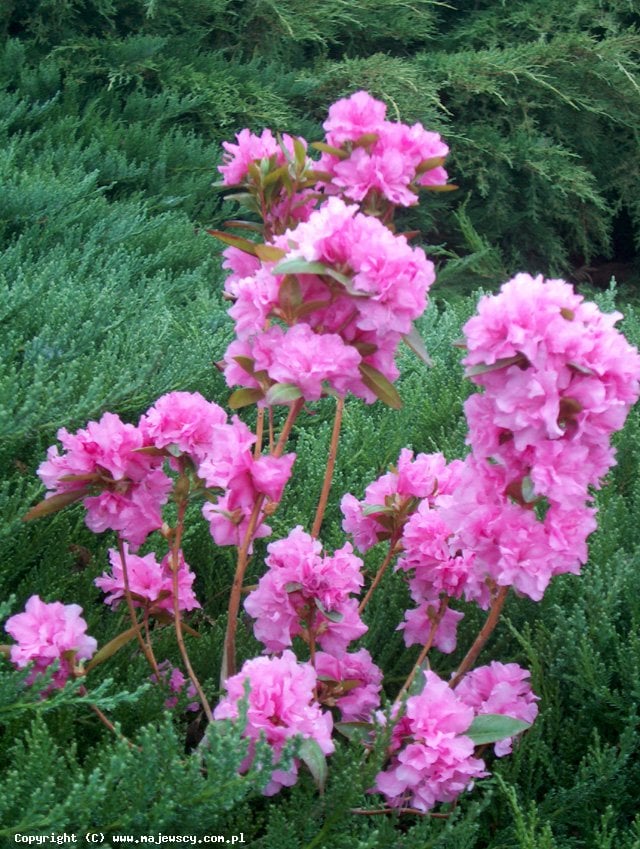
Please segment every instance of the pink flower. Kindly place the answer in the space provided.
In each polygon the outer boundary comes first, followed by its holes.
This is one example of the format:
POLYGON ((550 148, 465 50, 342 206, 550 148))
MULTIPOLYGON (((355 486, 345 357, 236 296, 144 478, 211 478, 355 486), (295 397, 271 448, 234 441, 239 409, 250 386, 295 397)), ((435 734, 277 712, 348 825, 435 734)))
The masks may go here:
POLYGON ((291 645, 293 636, 302 635, 308 640, 312 635, 328 653, 339 653, 344 651, 349 642, 361 636, 367 630, 358 613, 356 599, 350 597, 352 593, 358 593, 363 583, 361 572, 362 561, 353 555, 352 547, 348 543, 332 556, 322 556, 321 544, 298 526, 283 540, 268 545, 267 572, 260 580, 257 588, 248 595, 245 601, 245 609, 255 621, 254 630, 256 638, 263 642, 269 651, 278 652, 291 645))
MULTIPOLYGON (((151 608, 151 612, 163 610, 173 615, 174 607, 173 572, 171 566, 171 558, 168 554, 159 564, 153 552, 142 557, 131 553, 125 543, 124 548, 129 589, 132 595, 136 607, 143 606, 151 608)), ((122 562, 118 549, 109 549, 109 557, 112 569, 112 575, 105 573, 93 582, 106 594, 105 603, 115 608, 125 597, 125 582, 122 562)), ((192 589, 195 577, 180 551, 178 570, 178 601, 180 610, 188 611, 200 607, 192 589)))
POLYGON ((105 413, 99 422, 89 422, 87 428, 71 434, 63 428, 57 432, 65 453, 60 455, 56 446, 49 448, 46 461, 39 466, 38 473, 48 490, 47 497, 59 493, 82 490, 88 495, 82 500, 87 512, 86 523, 91 530, 98 533, 108 529, 116 530, 135 547, 141 545, 149 533, 162 526, 161 508, 166 502, 173 483, 162 470, 163 458, 154 457, 137 450, 151 445, 139 428, 123 423, 115 414, 105 413))
MULTIPOLYGON (((415 644, 424 645, 428 639, 439 605, 439 599, 422 601, 417 608, 405 612, 404 617, 405 621, 399 624, 396 630, 403 630, 405 645, 409 647, 415 644)), ((443 653, 450 653, 455 650, 457 642, 457 627, 464 614, 448 607, 438 624, 433 640, 433 645, 443 653)))
POLYGON ((320 701, 329 705, 335 704, 340 710, 342 721, 366 721, 370 719, 374 710, 379 707, 382 684, 382 671, 373 663, 370 653, 364 648, 356 652, 340 654, 336 656, 323 652, 316 653, 315 666, 320 684, 320 690, 325 692, 320 701))
POLYGON ((358 91, 348 98, 342 99, 333 104, 329 109, 328 117, 323 126, 327 134, 328 143, 333 146, 340 146, 346 141, 357 141, 363 134, 377 132, 384 122, 387 107, 381 102, 376 100, 364 91, 358 91))
MULTIPOLYGON (((537 697, 532 691, 528 680, 530 673, 514 663, 504 664, 493 660, 488 666, 478 667, 466 674, 455 689, 455 695, 472 708, 476 714, 498 714, 533 723, 538 714, 537 697)), ((496 742, 494 749, 496 755, 500 757, 511 752, 513 737, 496 742)))
MULTIPOLYGON (((332 719, 330 713, 322 713, 314 697, 314 689, 316 685, 316 673, 311 665, 298 663, 292 652, 285 650, 280 658, 258 658, 245 662, 241 671, 226 681, 227 694, 214 710, 214 720, 230 718, 235 720, 239 715, 239 702, 245 698, 245 682, 249 682, 247 721, 244 734, 251 742, 249 754, 243 763, 241 771, 247 771, 253 759, 255 743, 262 735, 273 749, 273 760, 277 761, 286 741, 297 735, 315 741, 326 756, 334 751, 334 745, 331 739, 332 719)), ((296 759, 290 771, 274 770, 264 795, 273 795, 283 787, 294 785, 297 779, 298 762, 296 759)))
POLYGON ((227 415, 223 409, 216 404, 208 401, 199 393, 180 392, 176 391, 167 394, 158 399, 155 403, 140 420, 139 428, 146 441, 159 449, 173 444, 182 452, 190 455, 196 460, 202 459, 211 451, 217 428, 227 423, 227 415))
POLYGON ((11 647, 10 659, 19 668, 24 668, 30 663, 34 663, 34 669, 28 679, 30 683, 56 660, 61 664, 52 679, 52 688, 62 687, 72 674, 75 660, 87 660, 93 655, 97 647, 96 640, 86 634, 87 624, 81 616, 82 608, 76 604, 65 605, 60 602, 44 603, 37 594, 28 599, 24 612, 10 617, 5 624, 5 629, 17 643, 11 647))
POLYGON ((410 806, 426 812, 440 802, 451 802, 464 791, 470 789, 474 779, 487 776, 483 761, 473 757, 474 745, 472 740, 463 733, 469 729, 474 717, 474 710, 468 706, 433 672, 426 671, 426 684, 421 694, 407 698, 404 714, 392 731, 392 758, 388 767, 377 775, 375 789, 384 794, 391 806, 410 806))

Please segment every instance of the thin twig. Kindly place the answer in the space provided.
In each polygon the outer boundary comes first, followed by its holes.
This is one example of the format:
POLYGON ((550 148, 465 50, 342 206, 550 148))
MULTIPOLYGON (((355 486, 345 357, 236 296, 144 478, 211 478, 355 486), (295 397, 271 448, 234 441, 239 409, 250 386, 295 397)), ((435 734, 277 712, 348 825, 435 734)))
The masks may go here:
POLYGON ((321 493, 319 500, 311 533, 312 538, 317 538, 319 534, 327 504, 333 477, 338 448, 339 438, 344 407, 344 398, 338 398, 336 404, 336 408, 333 428, 323 483, 321 493))
POLYGON ((485 623, 472 645, 460 664, 455 674, 449 683, 450 687, 454 688, 464 676, 468 670, 472 667, 492 632, 496 626, 505 602, 509 591, 509 587, 501 587, 497 593, 492 603, 485 623))
POLYGON ((448 607, 449 600, 448 596, 441 599, 439 607, 435 615, 431 621, 431 625, 427 639, 406 681, 397 696, 395 702, 398 703, 411 686, 415 677, 425 660, 433 644, 437 630, 444 615, 448 607))
MULTIPOLYGON (((227 678, 235 673, 235 640, 242 588, 245 574, 249 559, 249 553, 255 532, 258 526, 265 497, 261 492, 257 497, 239 550, 235 574, 229 599, 227 623, 220 682, 222 687, 227 678)), ((291 404, 288 415, 273 453, 274 457, 281 457, 295 420, 304 404, 304 399, 300 398, 291 404)), ((271 408, 269 408, 270 416, 270 432, 271 430, 271 408)), ((272 438, 270 433, 270 443, 272 438)))
POLYGON ((369 602, 373 593, 381 581, 388 567, 399 550, 397 545, 397 541, 394 536, 390 541, 388 552, 378 570, 371 585, 359 606, 358 611, 359 615, 361 615, 369 602))
POLYGON ((123 540, 118 534, 118 548, 122 566, 124 591, 129 614, 139 645, 147 661, 151 667, 159 682, 160 679, 160 672, 151 645, 147 645, 143 636, 134 606, 129 584, 128 572, 123 540))
POLYGON ((187 501, 186 497, 180 500, 178 507, 178 514, 174 537, 172 542, 171 559, 171 566, 173 574, 173 595, 174 623, 178 647, 189 677, 197 693, 208 721, 212 723, 213 719, 211 708, 201 685, 192 667, 184 641, 179 602, 179 555, 184 523, 187 501))

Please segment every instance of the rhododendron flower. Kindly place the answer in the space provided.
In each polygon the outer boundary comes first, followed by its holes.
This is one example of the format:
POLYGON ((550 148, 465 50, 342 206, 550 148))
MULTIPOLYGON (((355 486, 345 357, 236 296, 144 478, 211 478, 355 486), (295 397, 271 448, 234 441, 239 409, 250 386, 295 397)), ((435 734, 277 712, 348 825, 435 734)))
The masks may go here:
POLYGON ((419 123, 410 126, 385 120, 385 106, 365 92, 358 92, 349 98, 337 102, 329 109, 329 117, 324 126, 329 144, 343 149, 342 157, 330 152, 324 152, 318 167, 333 178, 326 188, 329 193, 341 189, 346 197, 361 202, 374 193, 381 196, 394 205, 409 206, 418 203, 416 189, 420 186, 441 185, 447 182, 447 174, 442 166, 433 161, 447 156, 449 149, 437 133, 428 131, 419 123))
POLYGON ((59 661, 59 667, 52 678, 51 687, 62 687, 72 674, 75 660, 87 660, 95 653, 97 646, 96 640, 86 634, 87 624, 81 616, 82 608, 77 604, 65 605, 60 602, 45 603, 38 595, 32 595, 26 603, 25 611, 8 618, 4 628, 16 642, 10 649, 10 659, 19 668, 24 668, 30 663, 34 663, 34 669, 28 680, 30 683, 53 663, 59 661))
POLYGON ((49 447, 47 460, 40 465, 38 474, 49 491, 47 495, 76 491, 86 491, 83 503, 87 510, 86 523, 91 530, 98 533, 108 529, 116 530, 134 547, 139 547, 149 534, 162 526, 161 506, 166 503, 172 484, 171 480, 162 470, 163 459, 136 450, 151 445, 139 428, 124 423, 115 414, 105 413, 99 422, 89 422, 86 428, 72 434, 62 427, 57 434, 65 452, 60 455, 57 446, 49 447))
MULTIPOLYGON (((159 564, 154 553, 138 556, 131 553, 125 543, 124 548, 128 585, 133 598, 134 606, 144 606, 156 611, 174 612, 173 571, 171 567, 171 555, 167 554, 159 564)), ((105 573, 93 582, 106 594, 105 602, 115 609, 125 597, 125 583, 123 566, 119 551, 115 549, 109 549, 109 557, 112 569, 112 575, 105 573)), ((195 576, 186 563, 181 552, 179 552, 178 569, 178 605, 180 610, 188 611, 200 607, 192 589, 195 576)))
POLYGON ((368 721, 380 704, 380 694, 382 686, 382 672, 377 665, 373 663, 370 653, 364 648, 352 653, 346 653, 335 656, 324 652, 317 652, 315 656, 315 667, 319 682, 320 700, 326 705, 335 705, 340 709, 342 721, 368 721))
MULTIPOLYGON (((398 625, 397 630, 402 630, 406 647, 416 644, 425 645, 429 636, 441 601, 437 599, 422 601, 417 608, 405 611, 404 621, 398 625)), ((447 607, 438 624, 433 639, 433 645, 440 651, 446 654, 454 651, 457 643, 457 627, 460 620, 465 617, 463 613, 447 607)))
POLYGON ((161 396, 140 420, 139 428, 147 442, 158 448, 163 448, 173 444, 182 452, 189 454, 197 461, 202 459, 211 451, 218 427, 227 423, 227 414, 220 406, 207 400, 199 393, 180 392, 176 391, 161 396))
POLYGON ((283 540, 268 545, 267 572, 260 580, 257 588, 248 595, 245 601, 245 609, 254 620, 254 633, 269 651, 277 652, 291 645, 293 636, 300 635, 315 639, 328 653, 339 653, 344 651, 349 642, 361 636, 367 630, 358 613, 357 600, 349 595, 359 592, 363 582, 361 573, 362 561, 353 555, 352 547, 348 543, 332 556, 322 555, 322 545, 298 526, 283 540))
MULTIPOLYGON (((237 144, 223 142, 224 153, 223 158, 224 164, 218 168, 223 177, 224 185, 231 186, 239 184, 247 179, 249 167, 254 162, 275 157, 276 165, 282 165, 286 162, 285 153, 280 145, 269 129, 264 129, 259 137, 246 129, 236 135, 237 144)), ((290 156, 294 156, 293 138, 285 133, 282 139, 283 146, 289 151, 290 156)), ((303 138, 298 140, 306 147, 306 143, 303 138)))
POLYGON ((344 531, 352 535, 357 548, 363 553, 379 541, 389 537, 389 518, 393 518, 395 530, 398 534, 418 505, 418 499, 423 499, 422 504, 425 510, 436 504, 441 504, 456 489, 463 467, 462 460, 447 464, 443 454, 419 454, 414 458, 413 452, 406 448, 401 451, 397 466, 366 487, 364 500, 358 501, 352 494, 346 494, 340 502, 344 518, 342 525, 344 531), (376 505, 380 507, 379 511, 375 510, 376 505))
MULTIPOLYGON (((472 708, 476 714, 498 714, 512 717, 532 724, 538 713, 537 701, 539 697, 534 694, 528 681, 530 673, 514 663, 504 664, 493 660, 489 665, 476 668, 467 673, 455 688, 455 695, 472 708)), ((496 742, 494 748, 495 754, 499 757, 511 753, 513 737, 496 742)))
POLYGON ((384 794, 391 805, 401 807, 410 806, 426 812, 439 802, 452 802, 462 792, 471 788, 473 780, 487 775, 483 761, 473 757, 474 743, 464 732, 468 730, 474 718, 474 710, 467 705, 434 672, 426 671, 426 683, 421 694, 408 697, 402 717, 394 726, 391 743, 392 758, 388 767, 377 775, 375 789, 384 794))
POLYGON ((356 141, 364 134, 377 132, 385 122, 386 108, 385 104, 375 99, 365 91, 358 91, 349 97, 337 101, 330 106, 327 119, 323 125, 327 135, 327 142, 333 146, 339 146, 348 141, 356 141))
POLYGON ((609 435, 622 426, 630 407, 640 395, 640 356, 614 326, 621 314, 603 315, 594 304, 585 303, 567 282, 520 274, 503 285, 499 294, 482 298, 477 313, 464 327, 468 351, 465 361, 472 379, 485 389, 483 395, 470 397, 465 406, 470 428, 468 440, 477 457, 492 457, 505 464, 512 479, 519 475, 531 475, 537 496, 545 496, 559 503, 579 496, 586 500, 588 486, 597 486, 615 458, 607 443, 609 435))
MULTIPOLYGON (((298 735, 315 741, 324 755, 330 755, 334 750, 331 734, 333 725, 331 715, 322 712, 314 697, 314 689, 317 683, 316 674, 312 666, 306 663, 299 663, 291 651, 284 651, 281 657, 275 658, 262 657, 247 661, 239 673, 229 678, 225 685, 227 694, 214 710, 214 720, 233 719, 239 717, 239 702, 246 697, 245 682, 249 682, 247 721, 243 734, 253 743, 240 771, 246 771, 252 762, 254 754, 254 744, 262 735, 273 749, 273 760, 277 761, 286 741, 298 735)), ((264 795, 274 795, 284 786, 292 786, 297 780, 298 761, 296 759, 289 771, 274 769, 264 795)))

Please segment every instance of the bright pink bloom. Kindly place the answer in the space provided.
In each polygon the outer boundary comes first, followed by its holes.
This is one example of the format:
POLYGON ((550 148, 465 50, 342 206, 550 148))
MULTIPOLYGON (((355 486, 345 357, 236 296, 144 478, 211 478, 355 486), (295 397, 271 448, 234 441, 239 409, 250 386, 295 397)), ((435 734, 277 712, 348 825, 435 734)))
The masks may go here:
MULTIPOLYGON (((136 607, 142 606, 149 607, 152 612, 161 610, 172 614, 174 610, 173 573, 169 554, 159 564, 153 552, 142 557, 131 553, 125 543, 124 548, 129 589, 136 607)), ((125 583, 122 562, 118 549, 109 549, 109 557, 112 569, 112 575, 105 573, 93 582, 106 594, 105 603, 115 608, 125 597, 125 583)), ((178 573, 178 601, 180 610, 188 611, 200 607, 192 589, 195 577, 180 551, 178 573)))
POLYGON ((363 582, 361 573, 362 561, 353 555, 352 547, 348 543, 332 556, 322 555, 322 545, 298 526, 285 539, 269 544, 266 563, 269 568, 260 580, 257 588, 246 597, 245 608, 254 620, 254 633, 269 651, 277 652, 291 645, 293 636, 302 634, 309 637, 311 631, 319 644, 329 653, 339 653, 344 651, 349 642, 361 636, 367 629, 357 611, 357 600, 350 595, 359 592, 363 582))
POLYGON ((388 768, 377 775, 375 789, 384 794, 392 806, 410 806, 426 812, 439 802, 450 802, 472 786, 474 779, 487 776, 483 761, 473 757, 474 742, 463 733, 468 730, 474 718, 474 710, 468 706, 433 672, 426 671, 426 684, 421 694, 407 698, 405 713, 392 731, 392 758, 388 768))
POLYGON ((211 451, 218 427, 227 423, 227 415, 223 409, 215 403, 207 401, 200 393, 180 392, 176 391, 161 396, 140 420, 139 427, 146 441, 159 449, 173 444, 182 452, 191 455, 196 461, 202 459, 211 451))
POLYGON ((73 661, 66 653, 73 653, 74 659, 87 660, 93 655, 97 647, 96 640, 86 634, 87 624, 81 616, 82 608, 77 604, 65 605, 60 602, 44 603, 37 594, 28 599, 24 612, 10 617, 5 624, 5 629, 17 643, 11 647, 10 659, 19 668, 24 668, 30 663, 34 663, 34 669, 28 679, 30 683, 56 660, 61 664, 53 677, 51 685, 53 688, 62 687, 73 672, 73 661))
POLYGON ((327 134, 327 142, 333 146, 339 146, 348 141, 356 141, 364 134, 377 132, 384 123, 386 111, 385 104, 376 100, 365 91, 358 91, 349 97, 336 102, 329 108, 328 117, 323 126, 327 134))
MULTIPOLYGON (((249 682, 247 722, 244 734, 251 742, 249 754, 243 763, 241 771, 247 771, 253 759, 255 743, 262 735, 273 749, 273 758, 276 763, 286 741, 299 734, 303 739, 314 739, 324 754, 329 756, 335 749, 331 739, 332 719, 330 713, 322 713, 314 697, 316 673, 308 663, 299 663, 291 651, 284 651, 280 658, 258 658, 247 661, 239 673, 226 681, 227 694, 214 710, 214 719, 236 719, 239 714, 239 702, 245 698, 245 681, 249 682)), ((274 770, 264 795, 273 795, 283 787, 294 785, 297 779, 298 762, 294 761, 291 771, 274 770)))
MULTIPOLYGON (((396 630, 403 630, 405 645, 409 647, 415 644, 424 645, 428 639, 439 605, 439 599, 422 601, 417 608, 405 611, 404 622, 400 623, 396 630)), ((443 653, 450 653, 455 650, 457 642, 457 626, 465 614, 448 607, 438 624, 433 640, 433 646, 443 653)))
POLYGON ((368 721, 380 704, 380 694, 382 686, 382 671, 373 663, 370 653, 364 648, 352 653, 346 653, 336 656, 323 652, 316 653, 315 666, 322 693, 322 685, 329 690, 331 701, 320 698, 328 704, 335 704, 340 709, 342 721, 368 721), (344 695, 340 695, 345 684, 349 686, 344 695))
POLYGON ((98 533, 108 529, 116 530, 135 547, 141 545, 149 533, 162 526, 161 508, 167 501, 172 482, 162 470, 163 458, 154 457, 136 450, 151 445, 140 429, 124 423, 115 414, 105 413, 99 422, 89 422, 86 428, 71 435, 64 427, 57 434, 66 453, 60 455, 56 446, 49 448, 46 461, 39 466, 38 473, 48 490, 47 497, 57 493, 84 490, 97 493, 82 500, 87 512, 86 523, 91 530, 98 533), (69 475, 73 480, 64 480, 69 475))
MULTIPOLYGON (((514 663, 504 664, 493 660, 488 666, 478 667, 466 674, 455 689, 455 695, 472 708, 476 714, 498 714, 533 723, 538 713, 537 701, 539 697, 534 694, 528 681, 530 673, 514 663)), ((496 755, 500 757, 511 752, 513 737, 496 742, 494 748, 496 755)))

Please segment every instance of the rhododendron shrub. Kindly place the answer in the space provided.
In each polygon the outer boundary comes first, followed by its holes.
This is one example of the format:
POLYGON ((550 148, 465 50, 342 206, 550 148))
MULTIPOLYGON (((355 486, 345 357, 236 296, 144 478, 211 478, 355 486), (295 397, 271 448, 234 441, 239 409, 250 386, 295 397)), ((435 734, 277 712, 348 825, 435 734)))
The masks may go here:
POLYGON ((133 639, 152 669, 151 680, 166 691, 166 707, 201 705, 208 722, 241 721, 249 747, 241 772, 255 764, 258 741, 265 740, 274 752, 266 794, 294 785, 304 762, 321 789, 336 730, 375 750, 377 732, 389 742, 365 811, 427 814, 436 806, 453 802, 489 772, 484 746, 493 743, 495 756, 506 756, 538 715, 538 701, 525 668, 497 661, 475 667, 511 590, 539 602, 555 575, 579 572, 587 557, 587 539, 597 525, 593 494, 616 459, 610 440, 639 396, 640 356, 615 327, 620 314, 604 315, 563 281, 518 274, 495 295, 486 295, 464 329, 466 375, 479 389, 465 402, 469 452, 463 459, 402 450, 396 463, 358 495, 342 496, 343 531, 351 538, 331 551, 321 539, 346 396, 399 408, 397 349, 404 342, 426 363, 430 361, 414 322, 424 313, 435 274, 433 262, 393 222, 396 208, 415 205, 423 192, 450 190, 445 164, 448 147, 434 131, 387 120, 385 105, 361 91, 330 106, 323 142, 244 130, 225 145, 218 187, 243 206, 243 219, 211 234, 224 242, 225 294, 236 333, 218 365, 231 389, 230 409, 257 405, 255 429, 198 393, 171 392, 158 399, 135 425, 110 413, 72 434, 63 428, 38 472, 48 493, 26 518, 41 517, 81 501, 89 528, 117 536, 96 583, 108 607, 126 612, 130 625, 98 652, 77 606, 31 598, 25 611, 7 621, 11 662, 37 676, 57 661, 52 688, 86 675, 133 639), (197 596, 198 579, 182 553, 188 504, 198 501, 215 545, 237 547, 237 559, 229 596, 218 705, 213 707, 190 662, 187 645, 194 632, 186 619, 208 601, 197 596), (325 473, 313 522, 269 542, 257 585, 246 587, 245 576, 257 540, 271 536, 270 519, 296 466, 287 442, 299 416, 316 404, 335 404, 335 416, 325 473), (398 625, 407 647, 420 646, 411 673, 398 691, 387 681, 392 704, 381 711, 383 672, 365 646, 368 603, 383 581, 406 583, 407 610, 398 625), (441 658, 441 675, 432 670, 432 650, 449 655, 459 644, 457 628, 470 604, 486 610, 486 621, 456 669, 441 658), (263 652, 237 669, 236 635, 242 606, 263 652), (181 665, 156 658, 157 634, 173 627, 181 665), (356 552, 380 553, 380 565, 370 581, 356 552), (289 767, 280 755, 299 745, 289 767))

